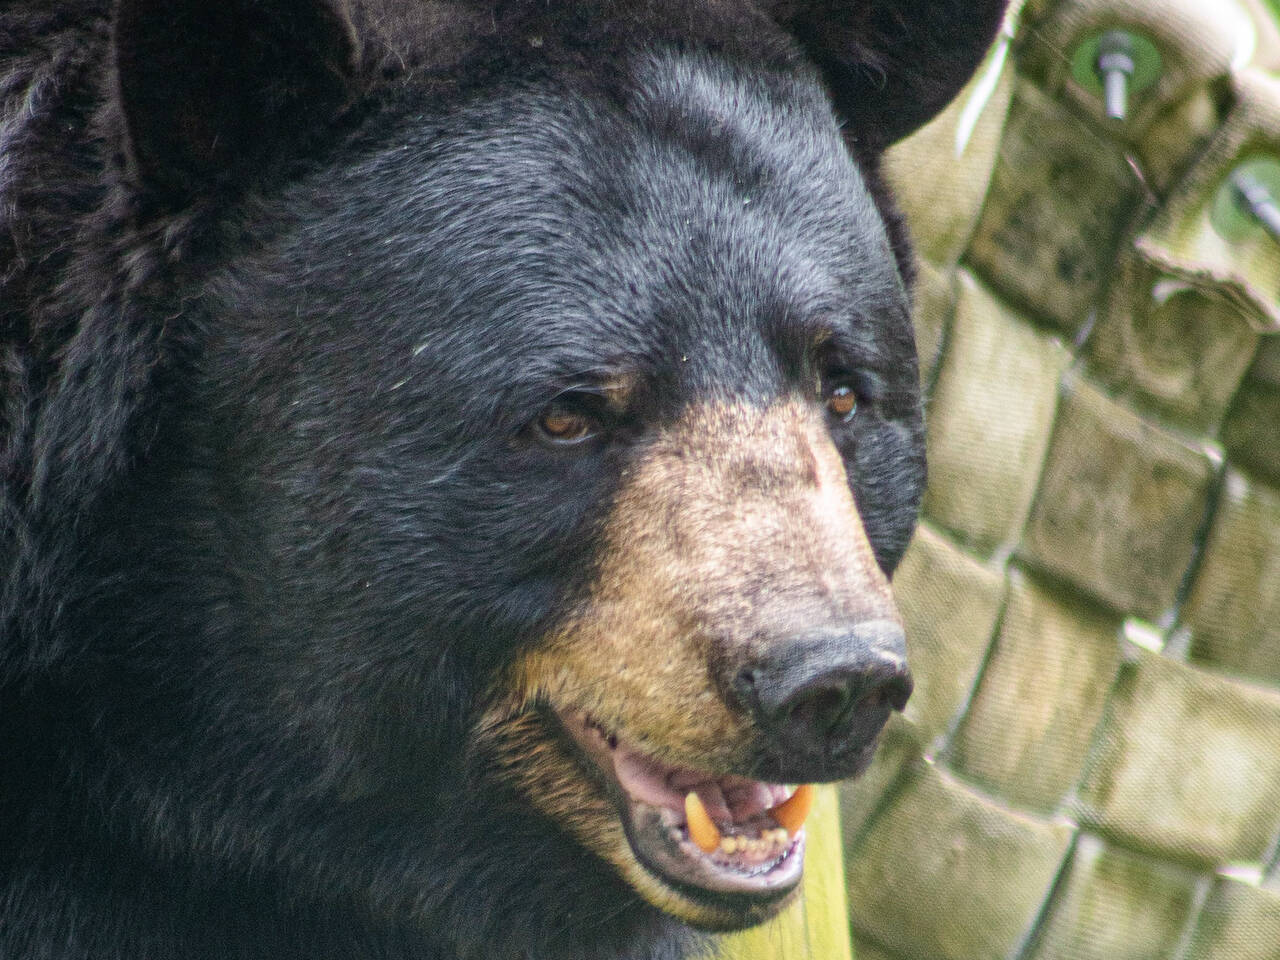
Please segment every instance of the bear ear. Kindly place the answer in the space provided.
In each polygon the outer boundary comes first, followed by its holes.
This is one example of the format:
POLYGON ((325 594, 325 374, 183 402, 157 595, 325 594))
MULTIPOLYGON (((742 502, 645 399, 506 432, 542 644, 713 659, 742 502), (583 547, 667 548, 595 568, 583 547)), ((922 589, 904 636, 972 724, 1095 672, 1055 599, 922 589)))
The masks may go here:
POLYGON ((351 27, 344 11, 317 0, 119 0, 114 27, 116 93, 125 126, 128 156, 140 188, 164 206, 180 206, 198 197, 221 193, 255 176, 335 117, 349 97, 355 50, 351 27))
POLYGON ((824 73, 839 112, 851 124, 851 133, 860 148, 878 152, 922 126, 956 96, 979 65, 1000 27, 1008 0, 772 0, 773 16, 795 36, 824 73))

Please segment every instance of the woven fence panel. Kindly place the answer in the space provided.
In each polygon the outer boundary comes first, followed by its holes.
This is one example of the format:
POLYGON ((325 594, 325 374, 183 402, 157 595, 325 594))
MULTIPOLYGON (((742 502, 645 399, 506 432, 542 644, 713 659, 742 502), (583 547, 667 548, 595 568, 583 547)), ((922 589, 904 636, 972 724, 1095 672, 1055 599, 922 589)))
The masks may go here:
POLYGON ((850 925, 860 960, 1280 960, 1280 237, 1246 201, 1238 177, 1247 173, 1280 204, 1280 41, 1266 0, 1029 0, 965 95, 931 126, 895 150, 887 162, 922 255, 917 329, 928 401, 930 478, 922 527, 895 578, 918 688, 904 715, 892 719, 873 769, 841 790, 850 925), (1098 58, 1116 45, 1131 58, 1121 118, 1108 117, 1098 58))

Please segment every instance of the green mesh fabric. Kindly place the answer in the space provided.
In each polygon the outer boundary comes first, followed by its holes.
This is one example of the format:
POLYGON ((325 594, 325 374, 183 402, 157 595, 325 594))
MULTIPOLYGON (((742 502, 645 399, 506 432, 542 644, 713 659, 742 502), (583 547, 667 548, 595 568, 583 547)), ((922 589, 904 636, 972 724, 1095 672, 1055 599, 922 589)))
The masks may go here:
POLYGON ((917 691, 865 778, 841 787, 850 925, 860 960, 1280 960, 1280 241, 1247 214, 1223 228, 1224 185, 1243 164, 1280 162, 1280 51, 1273 0, 1028 0, 1008 47, 937 122, 894 150, 886 168, 900 193, 922 257, 917 328, 928 400, 930 475, 923 524, 894 581, 908 627, 917 691), (1138 32, 1160 50, 1161 76, 1130 98, 1124 120, 1105 116, 1098 83, 1081 83, 1071 70, 1078 49, 1113 28, 1138 32))

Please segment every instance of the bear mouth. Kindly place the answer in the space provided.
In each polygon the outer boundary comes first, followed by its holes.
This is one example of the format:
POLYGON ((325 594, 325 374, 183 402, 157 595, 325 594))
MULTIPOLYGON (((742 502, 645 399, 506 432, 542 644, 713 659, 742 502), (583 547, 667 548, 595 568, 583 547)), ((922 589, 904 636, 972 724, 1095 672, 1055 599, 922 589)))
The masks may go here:
POLYGON ((812 802, 813 786, 794 787, 665 763, 640 749, 584 713, 557 714, 560 724, 593 768, 602 775, 635 858, 657 879, 689 898, 745 916, 780 903, 797 888, 803 872, 805 836, 803 823, 812 802))

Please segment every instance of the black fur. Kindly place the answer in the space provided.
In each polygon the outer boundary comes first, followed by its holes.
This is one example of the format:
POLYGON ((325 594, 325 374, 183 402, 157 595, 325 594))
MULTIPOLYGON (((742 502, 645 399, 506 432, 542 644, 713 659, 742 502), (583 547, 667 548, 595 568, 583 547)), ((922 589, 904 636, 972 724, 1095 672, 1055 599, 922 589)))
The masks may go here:
POLYGON ((696 398, 769 399, 797 387, 811 330, 834 324, 870 409, 840 442, 877 558, 891 571, 909 537, 924 475, 915 364, 902 280, 909 253, 875 169, 880 148, 941 108, 978 61, 1003 5, 917 2, 781 4, 504 2, 496 4, 181 2, 12 0, 0 12, 0 750, 0 956, 60 960, 415 958, 419 960, 674 960, 695 947, 694 933, 654 909, 500 784, 471 742, 476 709, 500 666, 553 625, 592 570, 592 534, 642 437, 696 398), (614 444, 567 457, 532 440, 527 426, 560 389, 619 367, 638 375, 642 398, 614 444), (977 26, 948 39, 937 31, 941 7, 977 26), (843 17, 864 31, 837 53, 826 40, 843 17), (856 162, 845 149, 823 85, 839 103, 856 162))

